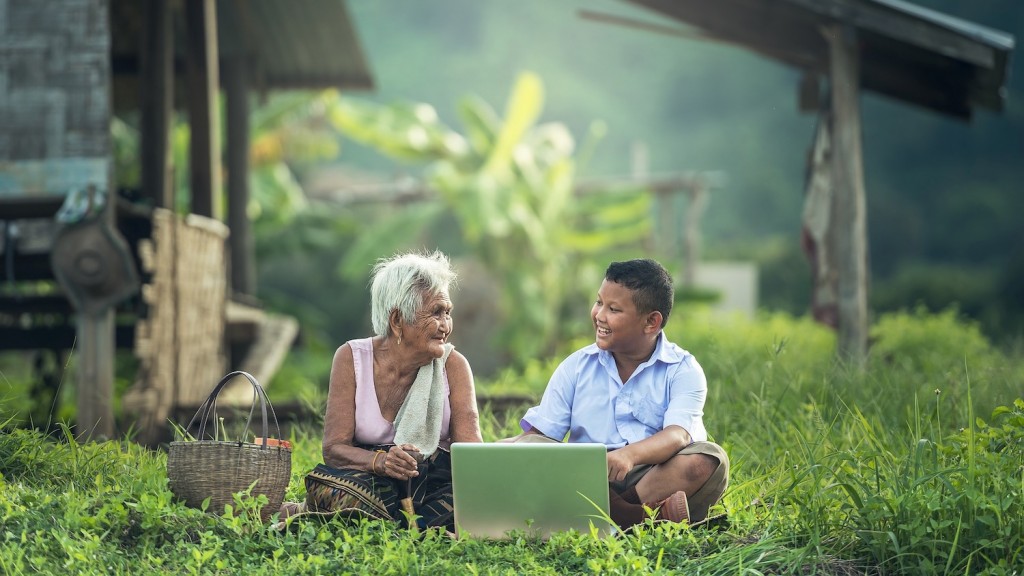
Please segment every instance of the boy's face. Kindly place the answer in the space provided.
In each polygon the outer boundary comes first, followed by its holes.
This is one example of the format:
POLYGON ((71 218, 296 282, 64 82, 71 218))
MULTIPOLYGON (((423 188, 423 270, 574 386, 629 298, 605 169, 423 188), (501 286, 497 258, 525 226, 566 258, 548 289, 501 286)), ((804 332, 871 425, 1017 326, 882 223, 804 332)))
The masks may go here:
POLYGON ((658 331, 657 325, 652 325, 652 315, 661 316, 656 313, 640 314, 632 299, 633 294, 631 290, 617 283, 603 280, 591 312, 596 334, 596 343, 599 348, 612 352, 628 352, 644 353, 650 342, 649 335, 658 331))

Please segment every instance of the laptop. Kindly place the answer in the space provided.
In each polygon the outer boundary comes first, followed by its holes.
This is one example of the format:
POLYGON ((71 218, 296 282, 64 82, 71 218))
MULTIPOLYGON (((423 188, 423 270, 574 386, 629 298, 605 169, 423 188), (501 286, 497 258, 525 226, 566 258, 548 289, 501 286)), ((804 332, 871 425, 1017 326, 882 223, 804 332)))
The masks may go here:
POLYGON ((573 529, 587 534, 592 526, 603 535, 611 534, 616 528, 609 516, 606 446, 596 443, 455 443, 451 448, 453 491, 456 529, 459 537, 506 538, 510 531, 521 531, 532 536, 547 538, 551 533, 573 529))

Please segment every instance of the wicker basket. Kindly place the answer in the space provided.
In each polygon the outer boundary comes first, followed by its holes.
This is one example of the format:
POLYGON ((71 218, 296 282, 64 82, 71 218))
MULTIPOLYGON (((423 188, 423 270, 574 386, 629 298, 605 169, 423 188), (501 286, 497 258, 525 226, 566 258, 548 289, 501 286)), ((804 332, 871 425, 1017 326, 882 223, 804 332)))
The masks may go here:
POLYGON ((167 467, 170 490, 190 507, 200 508, 205 499, 211 498, 207 511, 216 514, 223 514, 226 504, 233 504, 233 493, 248 490, 252 484, 252 497, 265 494, 269 501, 261 510, 261 518, 265 523, 280 507, 291 476, 291 449, 281 446, 268 446, 268 408, 279 439, 280 431, 276 416, 265 392, 253 376, 245 372, 235 371, 224 376, 201 406, 187 428, 189 431, 199 418, 199 432, 196 440, 170 442, 167 467), (249 429, 258 398, 262 420, 262 433, 258 434, 263 440, 260 444, 207 439, 207 423, 212 415, 216 427, 216 398, 231 379, 240 375, 246 377, 254 388, 255 394, 242 438, 248 438, 249 429))

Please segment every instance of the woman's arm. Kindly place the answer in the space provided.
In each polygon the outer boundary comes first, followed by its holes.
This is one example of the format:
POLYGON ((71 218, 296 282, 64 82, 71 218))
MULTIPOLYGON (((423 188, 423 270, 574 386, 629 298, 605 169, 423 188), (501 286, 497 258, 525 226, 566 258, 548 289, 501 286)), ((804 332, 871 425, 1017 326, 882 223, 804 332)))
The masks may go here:
POLYGON ((459 351, 453 350, 449 356, 445 365, 449 386, 449 398, 451 410, 451 419, 449 425, 449 433, 453 442, 482 442, 473 375, 469 362, 459 351))
POLYGON ((355 469, 381 474, 383 457, 377 457, 376 466, 377 470, 373 470, 376 453, 353 446, 355 422, 355 373, 352 348, 346 343, 337 349, 332 364, 324 423, 324 430, 322 448, 324 463, 331 467, 355 469))

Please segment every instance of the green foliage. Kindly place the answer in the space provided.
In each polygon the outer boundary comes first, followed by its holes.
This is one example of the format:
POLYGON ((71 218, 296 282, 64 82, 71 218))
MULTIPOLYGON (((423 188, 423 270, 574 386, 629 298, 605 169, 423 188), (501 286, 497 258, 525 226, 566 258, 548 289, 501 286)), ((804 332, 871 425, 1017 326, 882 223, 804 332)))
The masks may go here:
MULTIPOLYGON (((615 177, 631 173, 631 144, 645 143, 650 174, 712 169, 726 173, 728 184, 713 192, 702 225, 705 251, 730 260, 747 256, 782 238, 786 250, 762 256, 760 297, 762 304, 800 315, 808 310, 810 271, 799 249, 800 218, 806 174, 806 154, 813 132, 814 114, 800 114, 795 101, 800 71, 742 49, 684 35, 652 33, 629 26, 610 26, 579 15, 584 10, 672 26, 677 23, 630 3, 587 0, 522 0, 511 10, 502 2, 472 4, 457 0, 437 0, 408 6, 400 14, 385 3, 351 3, 350 7, 381 82, 370 97, 383 102, 409 97, 433 105, 442 119, 456 121, 455 104, 467 86, 492 101, 503 95, 510 79, 520 70, 534 70, 546 80, 545 115, 576 129, 600 118, 608 128, 600 148, 579 172, 580 178, 615 177), (438 81, 437 70, 445 70, 444 81, 438 81)), ((869 91, 864 93, 862 113, 872 289, 893 294, 885 284, 917 263, 966 267, 989 276, 1023 260, 1019 218, 1024 208, 1019 165, 1015 160, 1024 157, 1024 104, 1019 59, 1010 55, 1004 111, 975 110, 969 123, 869 91)), ((961 300, 961 311, 982 321, 986 333, 1019 337, 1024 318, 1019 304, 1024 285, 1018 280, 1011 291, 992 286, 978 294, 976 278, 960 287, 949 277, 937 276, 928 292, 945 297, 985 296, 995 318, 974 317, 975 309, 961 300)), ((914 0, 913 4, 1014 35, 1019 46, 1024 33, 1024 4, 1017 0, 914 0)), ((369 151, 345 149, 345 162, 387 170, 394 167, 369 151)), ((890 310, 915 303, 921 294, 899 290, 903 299, 878 301, 879 309, 890 310)), ((953 300, 937 301, 932 310, 945 309, 953 300)))
POLYGON ((489 395, 520 395, 538 399, 543 391, 553 371, 561 361, 562 357, 552 357, 544 360, 536 359, 528 361, 520 368, 508 367, 478 386, 480 392, 489 395))
MULTIPOLYGON (((502 315, 498 337, 499 345, 518 364, 553 351, 557 343, 567 335, 560 320, 568 299, 575 297, 586 279, 581 261, 589 255, 606 253, 611 248, 634 245, 649 234, 649 197, 639 189, 626 189, 575 200, 574 181, 578 166, 574 138, 562 123, 537 123, 543 108, 544 90, 539 76, 523 72, 515 83, 502 117, 478 96, 465 97, 457 108, 465 130, 461 134, 441 123, 432 107, 425 105, 383 105, 344 98, 334 101, 328 117, 342 133, 393 158, 427 164, 426 181, 438 193, 446 212, 455 215, 464 245, 501 284, 498 307, 502 315)), ((346 259, 343 270, 351 276, 364 275, 371 261, 411 242, 409 238, 442 215, 436 205, 418 203, 388 216, 388 220, 362 235, 346 259)))
POLYGON ((30 364, 23 353, 7 353, 0 354, 0 414, 11 414, 11 421, 4 424, 22 424, 37 413, 37 406, 30 393, 31 385, 30 364))
POLYGON ((870 564, 901 573, 972 573, 984 566, 999 572, 1024 561, 1024 538, 1020 476, 1022 458, 1021 441, 1024 436, 1024 400, 1016 399, 1015 408, 1001 407, 994 415, 1001 425, 989 426, 979 419, 978 430, 964 430, 943 440, 914 439, 901 432, 891 430, 855 409, 842 419, 816 425, 820 432, 808 438, 793 437, 793 449, 785 454, 793 469, 767 481, 774 483, 781 501, 776 501, 792 514, 788 521, 820 541, 849 528, 856 539, 843 545, 864 547, 871 557, 870 564), (850 444, 834 442, 843 437, 853 440, 850 444))
POLYGON ((115 184, 118 189, 125 188, 136 188, 140 185, 141 175, 139 132, 122 118, 114 117, 111 120, 111 134, 112 156, 115 184))
MULTIPOLYGON (((270 529, 255 517, 261 500, 240 494, 228 510, 203 513, 176 502, 166 486, 166 455, 127 442, 77 443, 66 427, 56 437, 22 429, 0 434, 0 571, 6 574, 62 573, 91 574, 283 574, 518 574, 635 573, 786 574, 1013 574, 1024 562, 1024 400, 1020 396, 1024 359, 1002 355, 956 314, 903 313, 878 319, 871 365, 866 370, 844 366, 833 358, 833 334, 808 320, 781 314, 720 318, 700 306, 686 304, 672 314, 669 336, 697 355, 711 383, 705 419, 716 440, 731 454, 731 487, 712 513, 728 513, 729 525, 714 529, 648 523, 625 535, 604 539, 589 533, 564 533, 542 542, 518 533, 503 541, 451 540, 436 531, 405 531, 385 522, 296 520, 283 533, 270 529)), ((489 397, 539 394, 561 355, 529 363, 479 384, 484 439, 489 441, 514 434, 523 407, 493 408, 489 397)), ((304 497, 303 475, 320 461, 320 423, 311 422, 292 433, 293 467, 286 500, 304 497)), ((582 338, 566 345, 571 348, 588 342, 582 338)))
POLYGON ((978 322, 980 328, 988 335, 1012 334, 1013 324, 1005 321, 1010 308, 1006 304, 1014 299, 997 296, 1001 280, 1000 275, 1005 274, 1007 268, 997 269, 963 265, 916 263, 902 266, 892 274, 875 278, 870 296, 872 308, 881 312, 890 312, 910 308, 924 308, 931 312, 940 312, 953 306, 963 315, 978 322))
POLYGON ((976 322, 962 318, 954 308, 933 315, 921 307, 911 312, 900 312, 882 315, 871 329, 870 375, 880 383, 871 400, 865 399, 878 408, 901 406, 908 418, 912 417, 911 406, 900 400, 910 393, 916 398, 929 398, 928 411, 948 411, 956 417, 961 427, 969 425, 968 408, 971 403, 967 382, 972 383, 975 391, 984 390, 984 394, 975 394, 973 400, 974 408, 981 414, 989 413, 998 406, 992 399, 1002 402, 1020 392, 1024 374, 1019 363, 1011 361, 988 341, 976 322))
POLYGON ((950 309, 934 314, 928 312, 922 305, 910 312, 899 312, 882 315, 870 331, 872 358, 887 364, 901 363, 911 371, 930 374, 963 371, 967 357, 981 366, 991 365, 998 360, 998 355, 978 327, 976 322, 961 319, 958 310, 950 309))

